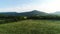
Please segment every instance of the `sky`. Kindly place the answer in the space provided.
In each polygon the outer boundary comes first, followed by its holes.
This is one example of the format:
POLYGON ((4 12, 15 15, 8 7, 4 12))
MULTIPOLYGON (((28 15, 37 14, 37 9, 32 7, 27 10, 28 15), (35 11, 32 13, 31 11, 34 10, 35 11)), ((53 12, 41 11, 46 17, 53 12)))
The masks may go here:
POLYGON ((48 13, 52 13, 58 11, 60 11, 60 0, 0 0, 0 12, 23 12, 28 11, 37 10, 42 11, 48 13))

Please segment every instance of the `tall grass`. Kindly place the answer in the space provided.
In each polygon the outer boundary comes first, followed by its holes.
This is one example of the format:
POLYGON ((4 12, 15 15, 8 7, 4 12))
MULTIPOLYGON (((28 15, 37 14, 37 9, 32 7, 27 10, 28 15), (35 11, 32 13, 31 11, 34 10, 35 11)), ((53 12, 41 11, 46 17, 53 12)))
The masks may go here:
POLYGON ((60 34, 60 21, 52 20, 23 20, 25 21, 21 21, 12 23, 1 24, 0 27, 0 34, 60 34))

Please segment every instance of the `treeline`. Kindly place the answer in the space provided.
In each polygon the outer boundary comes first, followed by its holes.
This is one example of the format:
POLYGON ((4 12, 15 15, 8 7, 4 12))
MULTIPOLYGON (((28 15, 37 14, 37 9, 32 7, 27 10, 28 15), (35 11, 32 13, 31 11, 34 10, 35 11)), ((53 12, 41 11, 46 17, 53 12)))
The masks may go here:
POLYGON ((52 19, 59 20, 60 20, 60 16, 56 15, 51 15, 39 16, 36 15, 29 18, 34 19, 49 19, 54 20, 52 19))
POLYGON ((13 20, 17 20, 16 21, 20 20, 31 19, 60 19, 60 16, 56 15, 48 15, 42 16, 38 15, 26 16, 8 16, 6 15, 2 16, 1 14, 0 19, 1 20, 11 20, 9 19, 13 20))
POLYGON ((6 23, 11 22, 15 22, 28 19, 49 19, 54 20, 52 19, 56 20, 60 20, 60 16, 54 15, 48 15, 42 16, 38 15, 26 16, 12 16, 4 15, 0 15, 0 23, 6 23))
POLYGON ((22 19, 27 18, 31 19, 29 18, 34 19, 40 19, 38 18, 45 19, 53 19, 51 18, 56 19, 60 18, 60 16, 55 15, 51 16, 52 15, 47 15, 45 16, 0 16, 0 19, 22 19))
POLYGON ((27 19, 27 17, 23 16, 10 16, 4 15, 0 15, 0 24, 4 23, 15 22, 27 19))

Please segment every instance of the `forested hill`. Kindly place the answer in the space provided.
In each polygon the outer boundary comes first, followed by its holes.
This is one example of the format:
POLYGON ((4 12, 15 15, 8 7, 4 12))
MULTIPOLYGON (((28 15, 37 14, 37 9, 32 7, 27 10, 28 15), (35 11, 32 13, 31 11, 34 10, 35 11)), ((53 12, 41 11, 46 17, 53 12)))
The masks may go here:
POLYGON ((46 15, 48 14, 41 11, 33 10, 34 11, 24 12, 20 13, 14 12, 1 12, 0 14, 3 15, 15 16, 27 16, 38 15, 46 15))

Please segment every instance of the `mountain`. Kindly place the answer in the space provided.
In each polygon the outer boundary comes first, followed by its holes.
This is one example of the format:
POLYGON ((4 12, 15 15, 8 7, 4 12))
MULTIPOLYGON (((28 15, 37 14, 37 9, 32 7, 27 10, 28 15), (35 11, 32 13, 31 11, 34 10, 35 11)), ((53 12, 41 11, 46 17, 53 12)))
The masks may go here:
POLYGON ((13 16, 17 14, 16 12, 0 12, 0 15, 8 15, 11 16, 9 15, 13 16))
POLYGON ((56 11, 58 12, 55 12, 55 14, 60 14, 60 11, 56 11))
POLYGON ((26 12, 19 13, 13 12, 4 12, 0 13, 1 14, 7 15, 10 16, 28 16, 37 15, 44 16, 48 14, 41 11, 35 10, 32 11, 26 12))
POLYGON ((60 11, 57 11, 53 13, 52 14, 60 16, 60 11))
POLYGON ((48 14, 41 11, 34 10, 32 11, 20 13, 17 15, 24 16, 30 16, 37 15, 44 16, 48 14))

